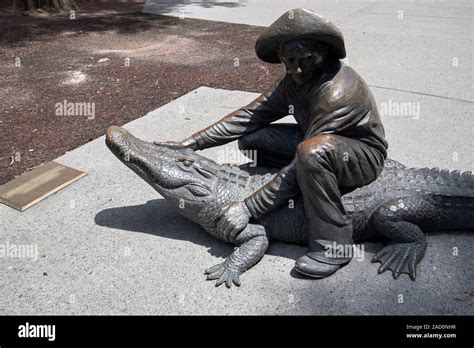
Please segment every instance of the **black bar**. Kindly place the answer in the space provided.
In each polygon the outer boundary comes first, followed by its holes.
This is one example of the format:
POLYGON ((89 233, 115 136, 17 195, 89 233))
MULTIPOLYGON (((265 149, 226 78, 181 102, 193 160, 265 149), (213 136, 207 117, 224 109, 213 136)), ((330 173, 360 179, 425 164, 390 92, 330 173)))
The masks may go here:
POLYGON ((373 344, 381 345, 394 344, 407 344, 432 346, 440 344, 452 346, 457 345, 465 345, 471 347, 474 341, 472 316, 346 316, 331 316, 327 317, 317 316, 280 316, 240 317, 207 316, 66 316, 2 316, 0 320, 0 344, 2 348, 18 345, 99 344, 143 344, 147 343, 168 344, 218 344, 224 346, 231 344, 291 344, 292 347, 298 344, 373 344), (19 337, 20 325, 24 325, 23 335, 26 331, 26 322, 31 330, 31 325, 55 325, 55 340, 51 341, 46 338, 19 337), (448 337, 434 338, 433 334, 454 335, 457 337, 448 337), (406 334, 423 336, 409 338, 406 334))

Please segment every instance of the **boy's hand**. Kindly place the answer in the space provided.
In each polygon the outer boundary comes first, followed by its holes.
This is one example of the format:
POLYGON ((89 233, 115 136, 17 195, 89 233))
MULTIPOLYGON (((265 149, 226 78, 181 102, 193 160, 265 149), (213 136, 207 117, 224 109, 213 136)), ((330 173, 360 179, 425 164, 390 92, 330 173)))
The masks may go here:
POLYGON ((198 145, 196 141, 191 137, 189 138, 184 140, 179 142, 180 141, 167 141, 163 142, 157 141, 152 142, 156 145, 162 145, 170 147, 181 148, 189 148, 193 150, 198 150, 198 145))

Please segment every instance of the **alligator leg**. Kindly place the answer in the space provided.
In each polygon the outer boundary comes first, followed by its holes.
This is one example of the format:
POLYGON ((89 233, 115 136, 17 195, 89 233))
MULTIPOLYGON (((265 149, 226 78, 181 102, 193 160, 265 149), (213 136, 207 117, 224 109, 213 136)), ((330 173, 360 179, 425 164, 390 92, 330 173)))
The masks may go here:
POLYGON ((262 225, 252 224, 248 224, 246 228, 230 241, 238 246, 230 256, 222 263, 210 268, 205 271, 207 275, 207 280, 213 280, 217 279, 216 286, 218 286, 225 283, 227 288, 230 288, 233 282, 236 286, 240 286, 239 276, 252 267, 261 259, 267 250, 269 245, 268 237, 265 229, 262 225))
MULTIPOLYGON (((427 245, 426 237, 420 228, 415 224, 416 220, 421 217, 413 213, 414 208, 426 202, 419 201, 415 202, 412 197, 405 200, 401 199, 389 202, 381 206, 372 216, 372 223, 377 232, 390 240, 388 244, 373 257, 372 262, 380 262, 381 265, 377 273, 382 273, 390 269, 395 279, 402 273, 407 273, 413 281, 416 277, 416 266, 424 256, 427 245)), ((426 211, 426 209, 420 209, 419 211, 426 211)), ((430 208, 426 206, 423 208, 430 208)))

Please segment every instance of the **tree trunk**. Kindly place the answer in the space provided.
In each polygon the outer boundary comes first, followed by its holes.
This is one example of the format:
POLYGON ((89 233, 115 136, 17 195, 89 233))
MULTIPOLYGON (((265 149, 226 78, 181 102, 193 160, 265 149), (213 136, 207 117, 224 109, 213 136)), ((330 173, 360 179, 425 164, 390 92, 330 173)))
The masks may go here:
POLYGON ((25 11, 33 13, 38 9, 49 10, 64 11, 77 10, 78 6, 76 5, 75 0, 12 0, 13 8, 16 10, 25 11))

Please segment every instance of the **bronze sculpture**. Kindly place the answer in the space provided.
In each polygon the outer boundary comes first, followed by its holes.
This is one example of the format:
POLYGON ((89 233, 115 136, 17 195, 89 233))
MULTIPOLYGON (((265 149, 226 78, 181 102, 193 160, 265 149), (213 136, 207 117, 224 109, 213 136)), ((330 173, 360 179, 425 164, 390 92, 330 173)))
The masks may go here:
MULTIPOLYGON (((106 143, 108 147, 119 160, 153 187, 172 206, 185 217, 197 223, 215 238, 237 245, 233 252, 225 261, 206 270, 207 280, 216 280, 216 287, 224 283, 230 288, 232 284, 240 285, 240 275, 255 265, 265 254, 271 240, 308 245, 309 223, 301 194, 295 197, 294 206, 283 205, 251 222, 240 232, 218 230, 218 224, 225 210, 221 207, 241 201, 274 178, 278 170, 266 169, 264 174, 255 173, 261 169, 248 166, 237 167, 226 164, 218 164, 190 149, 163 144, 157 145, 138 139, 122 128, 113 126, 107 130, 106 143)), ((342 201, 353 223, 353 238, 357 243, 367 241, 385 241, 386 245, 373 257, 372 262, 380 262, 379 273, 391 270, 394 278, 405 272, 415 281, 416 267, 423 257, 427 246, 427 238, 424 232, 474 230, 474 176, 469 172, 463 172, 424 168, 407 168, 394 160, 386 159, 381 175, 374 182, 344 195, 342 201)), ((186 256, 176 255, 177 259, 186 256)))
POLYGON ((351 256, 327 257, 327 245, 353 245, 353 223, 342 202, 343 195, 372 182, 381 174, 387 154, 387 144, 375 101, 366 83, 354 70, 340 61, 346 55, 343 35, 336 26, 314 12, 306 9, 295 9, 286 12, 271 25, 258 39, 255 46, 258 57, 269 63, 284 63, 287 71, 267 91, 248 105, 226 116, 221 120, 180 142, 167 142, 168 145, 199 150, 220 145, 238 139, 240 149, 258 151, 259 166, 276 168, 280 171, 274 177, 243 200, 229 204, 224 211, 217 226, 221 235, 236 235, 245 229, 251 220, 256 220, 283 205, 301 192, 303 199, 305 212, 309 222, 308 253, 296 261, 295 269, 300 273, 317 278, 328 276, 350 261, 351 256), (269 124, 291 113, 295 117, 297 124, 269 124))

